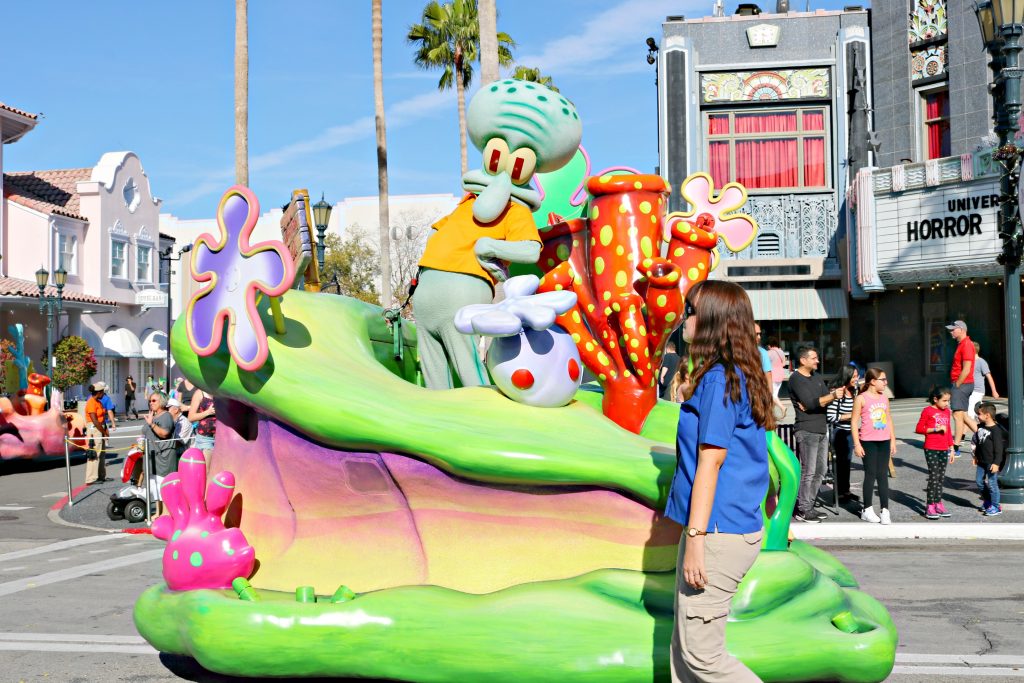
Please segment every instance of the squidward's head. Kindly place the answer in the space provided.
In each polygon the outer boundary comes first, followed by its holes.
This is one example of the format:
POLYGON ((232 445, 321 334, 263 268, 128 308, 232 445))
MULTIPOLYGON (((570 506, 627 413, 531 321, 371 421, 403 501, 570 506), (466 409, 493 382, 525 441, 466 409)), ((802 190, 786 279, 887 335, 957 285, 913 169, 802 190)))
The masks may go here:
POLYGON ((483 154, 483 168, 470 171, 463 176, 463 189, 478 195, 473 208, 474 217, 480 222, 491 222, 498 218, 513 198, 534 212, 540 206, 540 194, 528 184, 534 173, 555 171, 570 161, 579 146, 582 134, 581 122, 573 104, 558 93, 538 83, 508 79, 483 86, 471 100, 467 113, 468 130, 471 141, 483 154))

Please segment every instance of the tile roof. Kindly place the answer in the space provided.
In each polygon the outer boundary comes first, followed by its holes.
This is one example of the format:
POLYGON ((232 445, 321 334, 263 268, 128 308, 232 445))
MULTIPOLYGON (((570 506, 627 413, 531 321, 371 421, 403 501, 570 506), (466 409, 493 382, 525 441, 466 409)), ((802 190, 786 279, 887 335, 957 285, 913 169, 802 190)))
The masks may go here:
POLYGON ((84 221, 89 220, 78 213, 80 200, 77 190, 77 182, 89 180, 92 174, 93 168, 80 168, 43 171, 13 172, 3 174, 3 193, 5 198, 44 213, 52 213, 84 221))
POLYGON ((38 115, 22 110, 10 106, 0 101, 0 109, 14 113, 28 118, 34 120, 38 119, 38 115))
MULTIPOLYGON (((0 296, 20 296, 37 299, 39 295, 38 285, 34 282, 11 277, 0 277, 0 296)), ((117 307, 117 301, 87 295, 65 289, 63 293, 63 298, 70 301, 98 304, 117 307)), ((46 296, 56 296, 57 292, 55 286, 46 286, 45 292, 46 296)))

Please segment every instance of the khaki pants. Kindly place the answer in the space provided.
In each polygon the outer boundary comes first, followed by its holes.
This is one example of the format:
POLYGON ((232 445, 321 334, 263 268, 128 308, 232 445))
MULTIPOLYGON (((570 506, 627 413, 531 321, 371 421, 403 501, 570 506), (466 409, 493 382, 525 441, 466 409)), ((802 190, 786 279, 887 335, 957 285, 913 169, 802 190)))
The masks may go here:
POLYGON ((763 530, 749 534, 709 533, 705 538, 705 570, 708 582, 703 590, 694 589, 685 583, 682 570, 685 553, 686 536, 680 540, 677 567, 675 622, 671 647, 671 670, 673 683, 709 682, 738 683, 761 681, 754 673, 727 652, 725 640, 726 623, 731 600, 735 594, 739 583, 754 562, 760 549, 763 530))
POLYGON ((90 424, 86 428, 87 446, 88 450, 87 455, 85 479, 85 483, 88 484, 98 480, 102 480, 106 478, 105 456, 105 439, 102 434, 94 425, 90 424))

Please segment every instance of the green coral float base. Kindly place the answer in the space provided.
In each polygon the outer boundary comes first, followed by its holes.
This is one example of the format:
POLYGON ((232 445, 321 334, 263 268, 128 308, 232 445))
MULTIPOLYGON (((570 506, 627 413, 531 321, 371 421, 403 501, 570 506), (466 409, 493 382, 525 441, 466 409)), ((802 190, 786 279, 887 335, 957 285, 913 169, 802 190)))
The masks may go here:
MULTIPOLYGON (((240 600, 233 591, 202 590, 176 593, 159 584, 147 590, 135 605, 135 621, 140 633, 160 651, 192 656, 207 669, 231 675, 285 677, 347 676, 422 682, 487 680, 496 683, 528 681, 644 683, 668 679, 668 651, 673 623, 674 575, 602 569, 570 580, 529 583, 484 595, 471 595, 433 586, 414 586, 375 591, 335 604, 326 596, 301 604, 289 593, 256 591, 257 601, 240 600)), ((897 638, 896 629, 883 606, 869 596, 845 584, 850 574, 829 555, 797 542, 791 551, 762 552, 736 595, 727 629, 728 648, 766 681, 882 681, 892 669, 897 638)))

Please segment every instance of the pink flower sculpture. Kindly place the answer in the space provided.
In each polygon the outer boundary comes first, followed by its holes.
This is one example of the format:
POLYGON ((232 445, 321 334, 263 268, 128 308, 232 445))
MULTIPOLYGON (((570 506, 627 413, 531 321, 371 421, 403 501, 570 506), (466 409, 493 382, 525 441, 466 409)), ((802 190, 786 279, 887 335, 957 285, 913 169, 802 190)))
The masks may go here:
POLYGON ((730 251, 737 252, 747 247, 753 240, 758 226, 753 218, 745 214, 735 212, 746 203, 747 194, 743 185, 734 182, 726 184, 716 196, 713 179, 706 173, 697 173, 687 177, 680 189, 682 196, 691 205, 688 211, 671 213, 666 218, 666 228, 669 235, 680 230, 680 223, 686 223, 721 237, 730 251))
POLYGON ((249 371, 258 370, 266 361, 269 351, 265 329, 257 308, 257 293, 261 292, 272 298, 283 296, 295 279, 294 264, 286 246, 281 241, 273 240, 250 245, 251 234, 259 215, 259 202, 247 187, 236 185, 228 190, 220 201, 217 215, 219 237, 203 234, 197 239, 191 261, 192 276, 197 282, 206 283, 190 300, 186 314, 186 330, 191 348, 199 356, 213 355, 221 345, 224 323, 228 322, 228 349, 238 368, 249 371))
POLYGON ((152 530, 155 537, 168 542, 162 559, 164 579, 171 590, 217 589, 230 588, 234 578, 249 576, 253 570, 256 554, 238 528, 226 529, 222 521, 222 516, 230 501, 234 488, 234 475, 227 471, 221 472, 210 481, 203 495, 207 471, 205 458, 201 450, 192 447, 183 454, 177 472, 166 477, 161 486, 161 496, 171 513, 154 519, 152 530))

